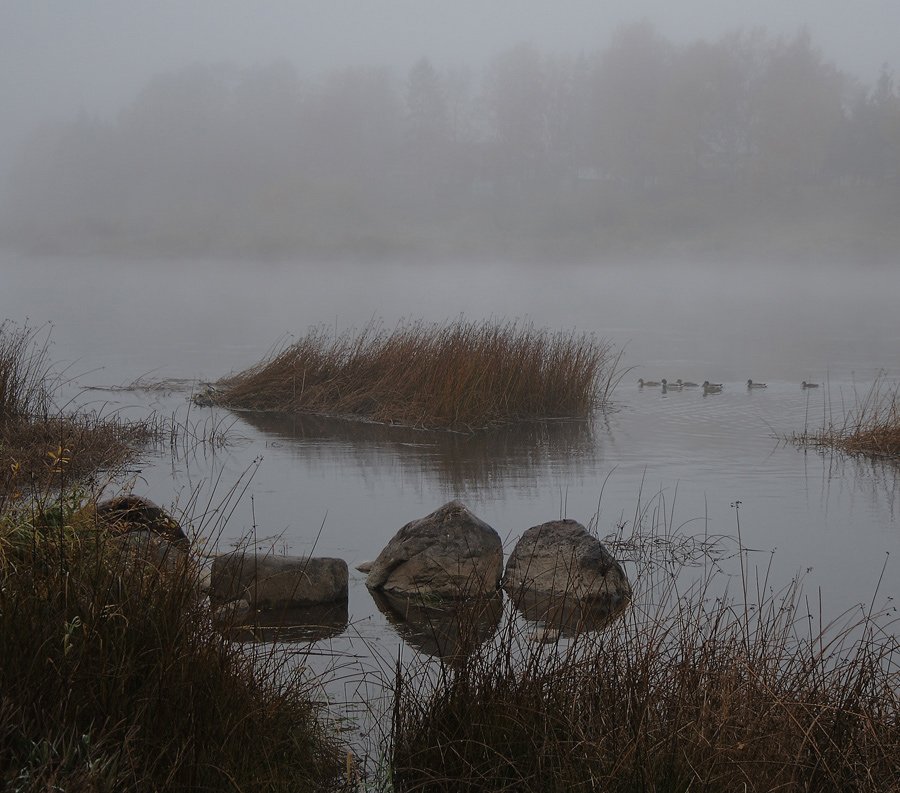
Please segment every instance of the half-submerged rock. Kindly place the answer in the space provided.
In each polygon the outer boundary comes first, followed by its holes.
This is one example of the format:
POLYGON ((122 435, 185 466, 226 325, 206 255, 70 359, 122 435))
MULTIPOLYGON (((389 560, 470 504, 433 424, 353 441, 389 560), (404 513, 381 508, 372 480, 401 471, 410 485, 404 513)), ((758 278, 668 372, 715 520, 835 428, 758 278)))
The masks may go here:
POLYGON ((252 609, 281 609, 309 606, 346 600, 348 596, 348 567, 344 560, 335 558, 257 554, 247 551, 239 550, 215 557, 212 564, 209 596, 214 602, 223 603, 243 599, 247 601, 252 609))
POLYGON ((144 497, 129 494, 115 497, 97 504, 96 515, 99 522, 103 524, 110 533, 120 535, 136 532, 148 532, 186 550, 188 545, 188 539, 177 520, 163 509, 144 497))
POLYGON ((504 588, 513 599, 526 599, 531 607, 536 600, 557 601, 563 599, 597 607, 609 614, 615 614, 628 603, 631 597, 631 587, 621 566, 597 538, 593 536, 577 521, 568 519, 548 522, 528 529, 519 540, 507 562, 503 584, 504 588))
POLYGON ((445 504, 431 514, 408 523, 397 532, 373 563, 366 581, 367 588, 403 595, 426 595, 452 598, 478 596, 493 592, 499 588, 503 564, 502 542, 496 531, 477 517, 460 501, 455 500, 445 504))

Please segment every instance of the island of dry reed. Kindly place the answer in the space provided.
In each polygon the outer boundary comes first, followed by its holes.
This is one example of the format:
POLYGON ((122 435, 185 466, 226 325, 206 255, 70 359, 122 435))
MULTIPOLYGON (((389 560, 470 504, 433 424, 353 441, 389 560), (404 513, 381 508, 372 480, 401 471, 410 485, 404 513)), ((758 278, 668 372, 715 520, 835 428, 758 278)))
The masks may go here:
POLYGON ((334 415, 420 427, 468 431, 526 420, 584 417, 608 398, 619 377, 620 354, 615 354, 610 343, 587 334, 541 331, 528 324, 457 321, 448 324, 406 323, 389 332, 374 323, 359 331, 337 334, 321 326, 244 371, 220 381, 199 399, 236 410, 298 412, 334 415))

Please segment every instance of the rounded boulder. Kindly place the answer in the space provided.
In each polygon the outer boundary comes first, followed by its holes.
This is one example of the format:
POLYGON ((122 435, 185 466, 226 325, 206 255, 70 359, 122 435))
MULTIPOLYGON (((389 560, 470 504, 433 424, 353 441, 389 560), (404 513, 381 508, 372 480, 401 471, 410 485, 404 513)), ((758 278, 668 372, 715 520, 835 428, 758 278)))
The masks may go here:
POLYGON ((453 598, 488 594, 499 589, 503 566, 503 551, 500 536, 493 528, 473 514, 462 502, 455 500, 445 504, 430 514, 406 524, 398 531, 373 562, 366 581, 367 588, 403 595, 420 594, 453 598))

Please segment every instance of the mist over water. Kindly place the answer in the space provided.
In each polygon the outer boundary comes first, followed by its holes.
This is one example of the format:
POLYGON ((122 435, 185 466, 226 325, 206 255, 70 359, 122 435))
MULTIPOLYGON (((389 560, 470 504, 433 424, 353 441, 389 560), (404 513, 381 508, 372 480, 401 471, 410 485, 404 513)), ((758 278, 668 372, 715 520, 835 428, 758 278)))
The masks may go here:
MULTIPOLYGON (((0 140, 0 319, 47 328, 60 379, 59 404, 145 418, 150 412, 228 429, 229 446, 150 451, 130 474, 134 491, 177 509, 202 504, 224 547, 248 537, 282 551, 372 560, 399 527, 458 497, 501 533, 507 553, 526 528, 565 515, 607 536, 649 527, 666 534, 734 537, 739 521, 753 570, 769 571, 768 587, 779 590, 800 573, 829 617, 870 599, 887 554, 893 553, 877 601, 900 596, 900 472, 894 462, 857 460, 796 448, 785 436, 838 422, 879 377, 891 388, 900 379, 900 267, 900 84, 895 76, 900 5, 876 2, 848 11, 833 3, 657 3, 399 2, 270 2, 264 11, 234 2, 40 4, 13 1, 0 10, 0 140), (621 351, 622 377, 609 408, 584 420, 533 423, 469 436, 304 416, 234 414, 190 405, 191 389, 244 369, 317 326, 339 333, 378 322, 388 329, 405 320, 442 323, 462 317, 593 333, 621 351), (638 387, 637 378, 724 382, 721 395, 638 387), (244 497, 221 506, 230 486, 246 482, 244 497), (136 381, 170 384, 162 389, 120 389, 136 381), (748 377, 769 387, 748 391, 748 377)), ((401 636, 418 641, 352 572, 348 610, 328 617, 327 649, 369 664, 378 645, 393 659, 401 636)), ((734 555, 721 561, 727 576, 736 573, 734 555)))
POLYGON ((339 332, 379 320, 389 328, 404 318, 440 322, 458 317, 528 320, 539 327, 589 330, 625 349, 625 365, 635 367, 634 377, 677 379, 819 381, 829 377, 839 382, 871 379, 879 368, 895 370, 900 329, 892 307, 900 276, 895 268, 749 266, 744 268, 669 262, 614 265, 565 265, 495 262, 448 262, 430 265, 374 262, 325 263, 291 262, 249 264, 216 260, 191 261, 33 258, 6 255, 2 261, 5 286, 0 307, 8 318, 55 323, 55 355, 81 372, 91 371, 92 384, 122 385, 144 374, 213 380, 251 365, 276 344, 304 335, 310 327, 324 325, 339 332))

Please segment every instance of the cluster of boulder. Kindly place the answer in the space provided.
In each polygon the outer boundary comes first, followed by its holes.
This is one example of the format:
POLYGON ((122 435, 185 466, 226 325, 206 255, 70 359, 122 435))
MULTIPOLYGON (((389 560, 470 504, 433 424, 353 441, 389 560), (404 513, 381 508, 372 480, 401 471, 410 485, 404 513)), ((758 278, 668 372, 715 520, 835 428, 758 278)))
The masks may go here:
POLYGON ((499 533, 475 516, 461 501, 451 501, 432 513, 401 528, 372 563, 360 567, 368 573, 366 584, 371 590, 381 590, 398 595, 422 595, 456 598, 488 595, 502 587, 512 596, 520 592, 569 597, 582 602, 607 603, 615 610, 630 598, 631 590, 622 568, 597 538, 593 536, 578 522, 567 519, 548 522, 528 529, 517 543, 504 569, 502 544, 499 533))
MULTIPOLYGON (((481 633, 497 626, 501 617, 493 604, 502 588, 525 619, 544 623, 547 628, 534 636, 551 640, 561 635, 602 628, 618 615, 631 599, 631 588, 623 569, 601 542, 576 521, 566 519, 547 522, 528 529, 517 542, 504 568, 502 542, 498 533, 458 501, 451 501, 432 513, 402 527, 374 561, 356 567, 367 574, 366 584, 382 611, 394 622, 391 615, 416 613, 432 603, 427 619, 415 620, 408 615, 405 622, 426 627, 417 644, 423 649, 443 637, 448 648, 455 647, 462 613, 481 633), (463 611, 432 604, 445 599, 475 601, 463 611), (392 604, 390 612, 382 606, 385 602, 392 604)), ((404 637, 409 640, 410 627, 405 628, 404 637)))
MULTIPOLYGON (((631 587, 621 566, 596 537, 574 520, 555 520, 529 528, 518 541, 505 565, 501 536, 456 499, 400 528, 374 561, 358 565, 379 608, 403 636, 431 654, 445 654, 440 637, 446 634, 448 647, 457 645, 460 637, 460 608, 447 608, 447 604, 477 601, 478 633, 491 633, 500 621, 501 588, 527 619, 542 621, 560 632, 599 628, 620 613, 631 599, 631 587), (435 625, 444 625, 446 631, 435 631, 435 625), (417 634, 417 624, 428 626, 417 634)), ((347 623, 348 567, 344 559, 267 554, 239 550, 212 557, 202 588, 208 596, 218 622, 234 626, 246 621, 252 613, 254 624, 265 623, 265 615, 277 615, 283 625, 287 614, 296 626, 319 624, 322 636, 341 632, 347 623)), ((164 562, 168 553, 187 554, 188 541, 177 522, 158 507, 140 497, 126 496, 98 505, 97 512, 114 533, 126 541, 147 543, 153 558, 164 562)), ((302 638, 320 638, 319 632, 306 630, 302 638)))

